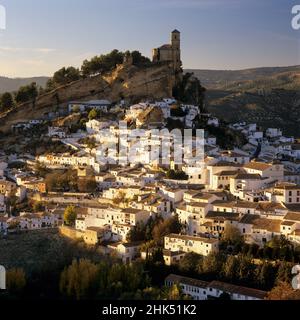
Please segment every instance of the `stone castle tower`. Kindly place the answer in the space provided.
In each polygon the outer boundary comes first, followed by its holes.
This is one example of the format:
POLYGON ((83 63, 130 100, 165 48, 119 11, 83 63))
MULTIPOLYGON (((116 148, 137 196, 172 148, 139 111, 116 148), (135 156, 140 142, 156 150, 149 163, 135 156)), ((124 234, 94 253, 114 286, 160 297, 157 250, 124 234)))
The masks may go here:
POLYGON ((180 33, 179 31, 175 29, 171 34, 171 42, 172 43, 163 45, 157 48, 153 49, 153 62, 171 62, 175 72, 181 72, 181 68, 182 64, 181 59, 180 38, 180 33))

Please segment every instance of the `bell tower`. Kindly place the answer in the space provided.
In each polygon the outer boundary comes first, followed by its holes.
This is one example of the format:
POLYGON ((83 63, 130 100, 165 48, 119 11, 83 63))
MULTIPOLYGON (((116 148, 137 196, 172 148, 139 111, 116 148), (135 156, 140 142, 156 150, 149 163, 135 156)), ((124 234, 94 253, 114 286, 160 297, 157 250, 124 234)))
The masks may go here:
POLYGON ((172 31, 171 36, 171 43, 174 49, 175 48, 176 48, 180 50, 180 33, 179 31, 175 29, 176 30, 172 31))
POLYGON ((173 56, 172 57, 173 62, 175 71, 180 71, 182 65, 181 58, 180 39, 180 33, 179 31, 175 29, 171 34, 171 43, 173 56))

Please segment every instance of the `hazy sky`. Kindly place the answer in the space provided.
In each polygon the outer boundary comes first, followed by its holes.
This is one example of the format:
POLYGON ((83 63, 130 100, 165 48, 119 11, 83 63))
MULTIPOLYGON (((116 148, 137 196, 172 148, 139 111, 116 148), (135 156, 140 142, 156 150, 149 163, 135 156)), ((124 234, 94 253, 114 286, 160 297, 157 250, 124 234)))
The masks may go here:
POLYGON ((5 6, 7 15, 7 29, 0 32, 0 76, 27 76, 50 75, 62 66, 80 66, 82 60, 97 54, 105 53, 115 48, 121 50, 138 49, 147 56, 151 56, 151 49, 169 41, 169 34, 175 27, 182 32, 182 59, 184 68, 223 69, 237 69, 262 66, 275 66, 300 64, 299 50, 300 30, 296 31, 291 28, 291 9, 294 4, 300 4, 300 0, 293 1, 287 0, 0 0, 0 5, 5 6))

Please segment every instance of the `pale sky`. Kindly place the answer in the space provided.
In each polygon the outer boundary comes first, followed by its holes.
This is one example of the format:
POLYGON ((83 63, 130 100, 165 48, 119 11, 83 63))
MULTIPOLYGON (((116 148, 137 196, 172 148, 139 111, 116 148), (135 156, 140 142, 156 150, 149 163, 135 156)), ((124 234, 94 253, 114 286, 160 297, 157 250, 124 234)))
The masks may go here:
POLYGON ((144 55, 151 56, 151 49, 169 41, 169 33, 175 28, 181 31, 183 68, 220 69, 239 69, 264 66, 279 66, 300 64, 300 30, 296 31, 291 28, 292 6, 300 1, 278 0, 136 0, 0 0, 0 4, 6 8, 7 30, 0 30, 0 76, 21 77, 51 75, 61 67, 71 65, 79 67, 84 59, 116 49, 123 50, 140 50, 144 55))

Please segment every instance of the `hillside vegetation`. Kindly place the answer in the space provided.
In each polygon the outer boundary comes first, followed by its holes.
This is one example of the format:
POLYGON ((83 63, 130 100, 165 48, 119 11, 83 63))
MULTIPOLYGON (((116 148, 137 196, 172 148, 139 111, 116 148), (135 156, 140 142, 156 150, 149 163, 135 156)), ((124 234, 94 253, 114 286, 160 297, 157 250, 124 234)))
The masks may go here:
POLYGON ((12 125, 21 121, 44 118, 48 114, 66 106, 69 101, 78 100, 109 99, 112 102, 116 102, 122 99, 134 103, 143 99, 159 99, 172 96, 172 92, 175 82, 175 76, 174 71, 168 63, 152 63, 137 51, 129 52, 121 52, 114 50, 108 54, 94 57, 90 60, 84 61, 81 70, 71 67, 63 68, 59 70, 49 79, 45 88, 38 88, 36 83, 20 87, 16 94, 5 93, 0 96, 0 121, 1 131, 5 133, 9 131, 12 125))
POLYGON ((196 77, 198 77, 202 84, 208 89, 216 89, 221 90, 226 88, 229 89, 232 87, 237 86, 244 83, 248 81, 254 81, 267 80, 267 86, 271 85, 271 82, 277 77, 288 77, 279 81, 287 82, 287 83, 294 80, 293 75, 299 76, 300 70, 300 66, 290 66, 288 67, 274 67, 256 68, 240 70, 218 70, 186 69, 185 72, 193 72, 196 77))
POLYGON ((209 112, 227 121, 232 122, 240 121, 255 122, 264 129, 268 127, 279 127, 283 129, 285 134, 300 137, 300 66, 292 67, 262 68, 235 71, 201 70, 194 70, 194 73, 207 88, 206 102, 206 106, 209 112))

